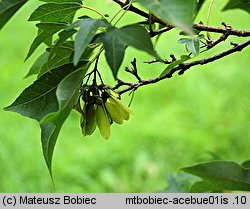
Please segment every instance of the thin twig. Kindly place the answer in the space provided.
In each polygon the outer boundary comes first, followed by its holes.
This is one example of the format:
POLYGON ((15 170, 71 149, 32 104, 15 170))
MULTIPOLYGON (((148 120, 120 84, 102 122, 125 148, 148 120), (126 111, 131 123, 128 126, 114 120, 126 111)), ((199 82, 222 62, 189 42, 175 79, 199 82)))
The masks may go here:
POLYGON ((212 48, 223 41, 224 41, 230 36, 228 34, 224 34, 220 36, 217 40, 213 41, 210 43, 209 44, 207 47, 207 50, 212 48))
POLYGON ((194 61, 190 63, 183 63, 181 71, 178 73, 179 75, 183 74, 186 70, 193 66, 198 65, 203 65, 214 61, 222 58, 236 52, 240 51, 249 45, 250 45, 250 39, 242 43, 237 45, 233 45, 234 47, 228 50, 215 55, 207 58, 205 58, 201 60, 194 61))
POLYGON ((250 31, 248 30, 237 30, 232 28, 229 30, 228 28, 224 28, 211 26, 205 26, 201 24, 193 24, 194 28, 200 31, 207 31, 212 32, 226 34, 227 32, 229 36, 230 35, 241 37, 246 37, 250 36, 250 31))
POLYGON ((170 64, 174 61, 169 61, 166 59, 153 59, 151 60, 147 60, 142 63, 144 63, 151 64, 159 62, 166 64, 170 64))
MULTIPOLYGON (((250 35, 250 31, 248 30, 241 30, 231 29, 218 27, 212 26, 206 26, 202 24, 194 24, 193 27, 199 31, 205 31, 217 33, 226 34, 241 37, 249 37, 250 35)), ((163 33, 169 31, 171 29, 173 29, 168 26, 165 27, 154 31, 152 37, 163 33)))

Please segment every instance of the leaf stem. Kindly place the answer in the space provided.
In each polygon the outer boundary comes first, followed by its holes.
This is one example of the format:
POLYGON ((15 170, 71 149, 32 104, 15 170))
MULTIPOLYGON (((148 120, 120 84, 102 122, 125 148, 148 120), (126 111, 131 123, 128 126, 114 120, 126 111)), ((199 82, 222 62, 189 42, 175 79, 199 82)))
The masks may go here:
MULTIPOLYGON (((211 11, 214 1, 215 0, 210 0, 210 2, 207 15, 206 20, 207 27, 209 24, 210 17, 211 15, 211 11)), ((208 40, 211 40, 211 37, 209 32, 207 32, 207 36, 208 40)))
POLYGON ((97 58, 98 60, 98 58, 103 51, 104 51, 104 48, 103 45, 94 57, 90 62, 91 63, 93 63, 97 58))
POLYGON ((98 69, 97 68, 99 57, 99 55, 96 60, 94 70, 93 68, 94 75, 93 84, 96 85, 97 84, 96 80, 96 76, 98 69))
POLYGON ((119 15, 121 11, 123 11, 126 6, 127 8, 127 5, 126 5, 120 9, 112 18, 110 21, 111 24, 118 15, 119 15))
POLYGON ((93 63, 95 60, 95 65, 93 70, 85 76, 88 76, 86 84, 89 80, 90 76, 94 73, 94 77, 93 82, 96 86, 97 83, 96 81, 97 75, 96 77, 97 73, 102 84, 104 84, 102 79, 101 76, 100 72, 98 70, 98 64, 100 55, 104 49, 103 46, 96 55, 90 62, 93 63))
POLYGON ((96 71, 102 84, 104 85, 104 83, 101 76, 100 72, 98 70, 96 71))
POLYGON ((98 14, 103 18, 105 18, 105 17, 102 13, 95 9, 91 7, 85 5, 81 5, 81 8, 87 9, 92 11, 98 14))
POLYGON ((119 22, 129 9, 132 4, 132 2, 131 0, 129 4, 127 4, 120 9, 114 16, 111 20, 110 22, 111 24, 114 20, 120 13, 122 11, 125 9, 125 11, 114 24, 114 26, 119 22))
POLYGON ((134 99, 135 91, 136 90, 131 90, 131 93, 130 91, 129 95, 133 95, 132 96, 128 105, 128 107, 131 107, 131 105, 134 99))

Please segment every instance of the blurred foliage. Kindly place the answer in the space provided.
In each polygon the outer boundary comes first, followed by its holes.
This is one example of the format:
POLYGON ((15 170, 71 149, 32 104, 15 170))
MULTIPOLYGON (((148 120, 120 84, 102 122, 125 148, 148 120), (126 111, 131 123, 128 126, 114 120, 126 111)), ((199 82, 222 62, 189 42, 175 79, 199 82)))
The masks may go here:
MULTIPOLYGON (((82 137, 77 113, 73 112, 65 123, 56 146, 53 165, 55 177, 56 190, 53 190, 43 157, 41 148, 39 124, 32 120, 10 112, 5 112, 1 109, 8 105, 20 92, 24 88, 31 84, 35 78, 31 77, 23 80, 36 56, 23 63, 29 47, 36 33, 34 23, 27 22, 30 13, 36 5, 36 1, 30 1, 16 14, 0 32, 0 92, 1 96, 0 105, 0 192, 148 192, 161 191, 166 186, 166 176, 182 167, 211 159, 207 152, 219 153, 223 159, 241 162, 249 158, 250 134, 249 123, 250 113, 250 102, 249 79, 246 75, 250 65, 250 49, 246 49, 240 54, 235 54, 206 66, 195 67, 183 76, 178 76, 151 86, 146 86, 136 92, 132 107, 135 114, 130 121, 121 126, 116 125, 112 126, 112 135, 109 141, 103 140, 98 132, 89 137, 82 137)), ((217 26, 223 21, 239 29, 245 29, 249 22, 249 15, 245 12, 234 10, 229 10, 220 14, 227 1, 221 0, 215 2, 209 24, 217 26), (241 18, 234 18, 240 12, 241 18)), ((160 37, 157 47, 163 57, 172 53, 183 53, 184 49, 176 44, 178 40, 178 31, 174 30, 169 33, 160 37), (167 40, 172 44, 167 46, 163 43, 167 40)), ((138 57, 138 67, 142 76, 147 78, 160 73, 155 66, 146 65, 141 62, 149 58, 148 54, 142 54, 133 48, 129 50, 122 65, 123 69, 134 57, 138 57)), ((104 58, 101 58, 100 67, 104 73, 104 80, 108 83, 114 83, 104 58)), ((205 19, 209 2, 205 2, 196 20, 205 19)), ((105 7, 92 0, 101 11, 112 14, 111 7, 105 7)), ((133 14, 127 19, 122 20, 119 26, 129 22, 133 23, 133 14)), ((129 77, 126 72, 119 72, 120 77, 129 77)), ((130 96, 124 95, 123 99, 129 103, 130 96)), ((243 39, 231 37, 231 41, 240 41, 243 39)), ((219 52, 222 48, 214 48, 212 53, 219 52)), ((41 54, 43 48, 41 46, 35 55, 41 54)), ((223 43, 221 47, 229 47, 223 43)), ((85 0, 87 5, 91 0, 85 0)))

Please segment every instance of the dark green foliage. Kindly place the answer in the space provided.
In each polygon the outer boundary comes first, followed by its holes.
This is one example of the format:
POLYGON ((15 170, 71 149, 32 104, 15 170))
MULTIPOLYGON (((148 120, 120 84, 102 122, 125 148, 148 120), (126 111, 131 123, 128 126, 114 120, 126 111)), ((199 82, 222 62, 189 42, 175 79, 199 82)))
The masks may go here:
POLYGON ((115 28, 112 28, 108 30, 103 37, 102 41, 103 41, 105 51, 105 55, 108 63, 112 71, 115 78, 116 78, 119 68, 123 60, 125 52, 125 44, 123 41, 119 39, 119 29, 115 28))
POLYGON ((52 175, 51 167, 52 159, 54 148, 58 135, 63 124, 66 119, 70 113, 73 107, 77 100, 79 93, 80 85, 88 69, 89 65, 90 64, 86 64, 85 66, 76 70, 65 77, 60 83, 56 91, 56 95, 59 107, 57 111, 49 114, 42 120, 40 124, 42 132, 41 134, 43 151, 44 157, 46 161, 48 167, 51 174, 52 175))
POLYGON ((109 26, 108 22, 107 21, 102 19, 97 19, 87 18, 85 19, 79 20, 67 28, 67 30, 71 30, 77 27, 81 27, 80 28, 76 35, 75 42, 75 48, 74 59, 73 59, 75 66, 78 63, 82 55, 90 43, 93 39, 98 28, 101 27, 109 26))
POLYGON ((118 37, 125 43, 128 45, 138 49, 146 52, 156 57, 158 56, 154 49, 153 50, 153 45, 150 39, 150 37, 146 29, 143 27, 139 25, 129 25, 120 29, 121 32, 120 32, 118 37))
POLYGON ((41 70, 43 66, 47 61, 49 57, 49 54, 51 54, 47 51, 46 50, 43 54, 38 57, 31 67, 29 71, 25 77, 26 78, 30 76, 35 74, 39 74, 39 73, 41 70))
POLYGON ((29 19, 29 21, 33 21, 50 22, 66 22, 71 23, 77 10, 81 8, 79 3, 66 3, 62 4, 54 3, 48 3, 40 6, 32 13, 29 19))
POLYGON ((56 33, 66 27, 67 25, 63 23, 40 23, 36 25, 40 30, 41 28, 41 33, 39 33, 37 37, 34 40, 32 44, 26 57, 27 60, 30 57, 40 44, 42 44, 46 39, 51 37, 56 33))
MULTIPOLYGON (((52 49, 51 48, 49 59, 51 60, 55 55, 56 57, 56 53, 61 46, 66 40, 67 42, 67 39, 73 36, 77 31, 73 29, 71 30, 65 30, 61 32, 58 34, 59 38, 57 39, 55 44, 52 49)), ((74 50, 74 48, 71 49, 74 50)))
POLYGON ((28 0, 2 0, 0 3, 0 29, 4 26, 9 19, 23 6, 28 0))
POLYGON ((180 0, 176 1, 168 0, 157 1, 147 0, 139 0, 139 1, 142 5, 153 13, 157 15, 165 21, 165 22, 170 23, 180 28, 189 34, 192 34, 192 27, 193 17, 196 7, 196 0, 180 0))
POLYGON ((56 96, 56 90, 59 84, 68 74, 72 72, 72 65, 68 65, 55 69, 41 77, 33 83, 30 87, 26 88, 14 102, 4 110, 16 112, 22 115, 35 119, 39 121, 43 118, 48 114, 57 110, 58 108, 58 104, 56 96))
POLYGON ((250 160, 248 160, 244 162, 243 161, 242 166, 245 168, 250 169, 250 160))
POLYGON ((199 192, 216 191, 233 190, 246 191, 250 191, 250 169, 231 161, 210 161, 212 162, 203 163, 188 167, 183 168, 180 170, 200 177, 204 180, 194 184, 190 191, 195 192, 199 192))
POLYGON ((250 15, 250 0, 229 0, 229 1, 225 7, 223 8, 224 12, 225 10, 236 9, 240 9, 245 11, 249 13, 250 15))
POLYGON ((115 78, 116 78, 118 71, 123 59, 126 47, 127 46, 131 46, 142 51, 144 51, 152 55, 153 56, 158 57, 158 56, 154 49, 148 33, 145 28, 139 25, 130 25, 124 27, 120 29, 114 27, 108 30, 101 38, 101 40, 104 44, 105 53, 107 60, 108 63, 112 71, 115 78))

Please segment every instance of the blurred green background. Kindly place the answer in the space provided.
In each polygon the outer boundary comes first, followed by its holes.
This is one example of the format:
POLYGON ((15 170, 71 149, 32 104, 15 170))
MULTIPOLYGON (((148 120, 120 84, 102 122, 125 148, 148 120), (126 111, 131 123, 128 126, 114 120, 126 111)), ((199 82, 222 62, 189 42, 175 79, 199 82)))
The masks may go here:
MULTIPOLYGON (((250 48, 244 49, 242 53, 236 53, 216 62, 203 66, 194 67, 181 76, 176 75, 172 78, 153 85, 149 85, 141 88, 136 92, 132 107, 134 114, 129 121, 120 126, 113 124, 111 138, 107 141, 102 138, 98 130, 91 136, 83 138, 79 125, 79 116, 76 112, 72 113, 65 123, 59 137, 54 154, 53 167, 56 189, 53 190, 46 166, 42 156, 39 124, 35 121, 11 112, 4 112, 3 108, 13 102, 20 92, 34 81, 35 77, 23 79, 36 57, 45 49, 41 47, 29 61, 23 63, 29 47, 36 34, 35 23, 27 21, 31 11, 37 7, 38 1, 32 0, 27 3, 8 23, 0 32, 0 140, 0 192, 154 192, 162 190, 167 186, 166 179, 166 174, 178 172, 178 168, 213 159, 209 152, 217 153, 223 159, 241 162, 250 158, 250 91, 248 71, 250 64, 250 48)), ((249 16, 246 12, 239 10, 220 12, 226 3, 226 0, 217 0, 214 5, 211 16, 210 24, 218 27, 223 20, 237 29, 250 29, 249 16)), ((143 78, 148 78, 159 75, 164 66, 158 64, 152 65, 143 64, 144 60, 150 59, 149 55, 129 48, 118 77, 128 81, 132 79, 123 69, 133 58, 137 56, 140 73, 143 78)), ((161 36, 157 48, 162 56, 167 58, 171 52, 178 56, 186 52, 183 45, 177 45, 179 30, 174 30, 161 36)), ((86 0, 85 5, 95 6, 103 13, 114 14, 115 9, 119 9, 117 5, 108 5, 108 1, 86 0)), ((199 58, 211 55, 229 48, 229 41, 241 42, 243 38, 232 37, 227 41, 209 52, 202 54, 199 58)), ((101 59, 100 68, 107 83, 114 84, 110 71, 104 58, 101 59)), ((134 15, 128 14, 117 26, 137 21, 134 15)), ((205 21, 208 6, 207 2, 203 7, 197 19, 205 21)), ((124 103, 128 104, 130 99, 129 95, 123 95, 124 103)), ((79 14, 97 15, 82 10, 79 14)))

